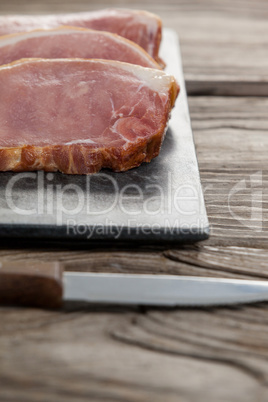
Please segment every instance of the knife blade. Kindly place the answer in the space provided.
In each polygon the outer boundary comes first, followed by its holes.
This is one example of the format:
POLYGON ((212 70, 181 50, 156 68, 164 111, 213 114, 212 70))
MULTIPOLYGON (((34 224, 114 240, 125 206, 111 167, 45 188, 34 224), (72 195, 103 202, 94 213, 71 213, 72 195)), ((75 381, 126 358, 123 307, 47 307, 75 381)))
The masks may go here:
POLYGON ((229 279, 221 279, 165 275, 148 275, 118 274, 100 273, 102 274, 88 273, 66 272, 64 275, 64 299, 69 300, 81 300, 89 302, 102 303, 136 304, 166 306, 189 306, 224 305, 238 303, 254 302, 268 298, 268 284, 262 281, 241 280, 229 279))
POLYGON ((63 266, 57 262, 51 263, 42 263, 38 261, 17 261, 12 263, 0 264, 0 304, 28 305, 49 308, 59 308, 63 300, 82 301, 93 303, 106 303, 132 305, 166 306, 170 307, 181 306, 198 306, 227 305, 241 303, 249 303, 268 300, 268 283, 264 281, 217 278, 210 278, 167 275, 148 275, 75 272, 63 272, 63 266))

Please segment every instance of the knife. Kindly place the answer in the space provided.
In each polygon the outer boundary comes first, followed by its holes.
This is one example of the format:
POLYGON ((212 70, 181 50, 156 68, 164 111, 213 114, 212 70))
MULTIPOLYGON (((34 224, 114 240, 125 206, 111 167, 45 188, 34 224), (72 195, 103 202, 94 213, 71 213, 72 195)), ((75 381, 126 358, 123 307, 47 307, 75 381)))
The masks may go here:
POLYGON ((107 273, 63 272, 63 266, 57 262, 31 261, 19 261, 0 263, 0 305, 14 305, 31 306, 45 308, 60 308, 63 300, 82 301, 93 303, 106 303, 132 305, 166 306, 170 307, 179 306, 196 306, 227 305, 239 303, 248 303, 268 300, 268 285, 265 281, 226 279, 165 275, 114 274, 107 273))

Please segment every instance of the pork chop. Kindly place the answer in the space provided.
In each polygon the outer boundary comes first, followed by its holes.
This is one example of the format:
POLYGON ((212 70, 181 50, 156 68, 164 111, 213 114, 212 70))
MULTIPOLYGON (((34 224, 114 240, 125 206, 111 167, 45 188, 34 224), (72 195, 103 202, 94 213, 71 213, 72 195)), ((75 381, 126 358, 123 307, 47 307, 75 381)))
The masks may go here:
POLYGON ((130 63, 152 68, 161 68, 154 59, 138 45, 118 35, 102 31, 98 31, 81 28, 69 27, 61 27, 49 30, 40 30, 8 35, 0 37, 0 65, 9 63, 22 58, 88 58, 116 60, 130 63))
POLYGON ((174 78, 163 71, 115 61, 80 59, 24 59, 0 67, 0 171, 29 171, 34 170, 59 171, 70 174, 85 174, 94 173, 105 167, 117 171, 124 171, 149 161, 158 155, 164 136, 170 113, 180 89, 174 78))
POLYGON ((87 28, 115 33, 128 39, 136 43, 149 53, 155 60, 159 62, 158 54, 161 37, 161 32, 162 26, 160 18, 155 15, 145 11, 117 9, 106 9, 98 11, 70 14, 48 15, 33 16, 29 15, 20 15, 0 16, 0 35, 4 35, 12 33, 28 31, 41 28, 44 29, 54 28, 63 25, 82 27, 87 28))

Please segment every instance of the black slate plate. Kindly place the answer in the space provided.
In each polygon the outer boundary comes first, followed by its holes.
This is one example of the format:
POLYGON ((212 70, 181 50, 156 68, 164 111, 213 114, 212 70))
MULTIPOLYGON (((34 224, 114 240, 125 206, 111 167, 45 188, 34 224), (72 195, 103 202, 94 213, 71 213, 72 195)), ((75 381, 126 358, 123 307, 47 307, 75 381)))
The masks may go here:
POLYGON ((98 241, 137 242, 192 242, 206 239, 209 234, 209 228, 200 181, 192 134, 177 36, 172 30, 164 30, 163 40, 160 53, 167 65, 166 71, 174 75, 181 86, 181 91, 172 115, 160 155, 150 163, 123 173, 115 173, 105 170, 95 175, 87 176, 66 175, 59 173, 30 172, 20 173, 0 173, 0 238, 20 238, 28 240, 48 239, 62 242, 94 242, 98 241))

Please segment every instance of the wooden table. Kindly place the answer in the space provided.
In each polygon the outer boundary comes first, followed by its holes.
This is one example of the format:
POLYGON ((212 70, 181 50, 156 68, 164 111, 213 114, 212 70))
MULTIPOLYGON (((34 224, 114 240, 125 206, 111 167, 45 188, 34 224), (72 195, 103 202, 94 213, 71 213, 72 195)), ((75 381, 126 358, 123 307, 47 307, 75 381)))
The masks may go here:
MULTIPOLYGON (((135 3, 135 8, 143 8, 159 14, 167 27, 174 28, 180 35, 193 129, 208 213, 212 230, 211 238, 201 244, 174 248, 144 247, 125 249, 116 248, 80 250, 38 249, 24 249, 2 246, 0 252, 1 260, 33 259, 63 261, 67 270, 79 270, 136 273, 157 273, 268 280, 268 223, 267 159, 268 139, 268 4, 266 0, 216 1, 209 0, 175 1, 146 0, 135 3)), ((170 310, 66 305, 62 311, 54 312, 30 309, 0 308, 0 401, 152 401, 157 402, 170 401, 268 401, 268 303, 259 304, 229 308, 179 309, 170 310)), ((0 2, 0 13, 70 12, 114 6, 113 0, 91 4, 87 1, 49 0, 45 2, 11 0, 0 2)), ((126 0, 116 3, 121 7, 133 7, 133 1, 126 0)))

